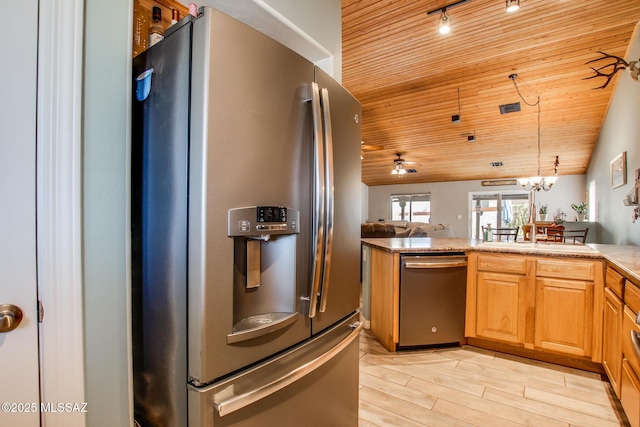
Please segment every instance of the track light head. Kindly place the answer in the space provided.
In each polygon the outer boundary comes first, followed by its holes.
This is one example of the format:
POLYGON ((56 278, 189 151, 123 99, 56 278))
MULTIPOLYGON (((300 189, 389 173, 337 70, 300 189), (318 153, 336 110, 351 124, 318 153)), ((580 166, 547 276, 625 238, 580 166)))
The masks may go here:
POLYGON ((518 10, 520 6, 520 0, 506 0, 505 3, 506 7, 506 11, 510 13, 514 12, 518 10))
POLYGON ((459 0, 444 7, 431 10, 426 14, 429 16, 440 12, 440 17, 438 26, 440 34, 446 34, 450 32, 451 28, 451 19, 447 13, 447 9, 469 2, 471 0, 459 0))
POLYGON ((442 11, 439 22, 439 30, 440 34, 447 34, 450 32, 451 28, 451 20, 447 13, 445 8, 443 8, 442 11))

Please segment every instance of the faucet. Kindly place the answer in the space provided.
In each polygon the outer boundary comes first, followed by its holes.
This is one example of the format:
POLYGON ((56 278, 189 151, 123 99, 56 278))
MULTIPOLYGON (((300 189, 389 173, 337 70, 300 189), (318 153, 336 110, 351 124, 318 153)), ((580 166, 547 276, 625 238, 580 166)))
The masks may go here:
POLYGON ((530 239, 531 243, 535 244, 537 243, 537 239, 536 234, 537 236, 537 231, 535 221, 534 221, 530 224, 530 239))
POLYGON ((530 233, 530 240, 532 244, 536 244, 537 240, 536 236, 537 232, 535 221, 536 212, 535 199, 535 190, 531 189, 530 208, 530 215, 529 219, 530 233))

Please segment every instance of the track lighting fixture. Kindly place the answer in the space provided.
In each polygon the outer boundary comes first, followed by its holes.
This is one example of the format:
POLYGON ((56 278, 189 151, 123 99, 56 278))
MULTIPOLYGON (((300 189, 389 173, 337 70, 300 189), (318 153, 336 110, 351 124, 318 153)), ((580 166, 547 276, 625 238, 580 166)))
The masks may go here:
POLYGON ((438 25, 440 34, 446 34, 450 32, 451 26, 451 20, 447 13, 445 8, 443 8, 441 14, 438 25))
POLYGON ((518 10, 520 6, 520 0, 507 0, 505 1, 506 7, 506 11, 510 13, 514 12, 518 10))
POLYGON ((440 13, 440 17, 438 25, 439 31, 442 34, 446 34, 450 32, 451 28, 451 19, 448 14, 447 10, 458 5, 459 5, 467 2, 471 0, 460 0, 447 6, 429 11, 427 14, 428 16, 433 14, 440 13))

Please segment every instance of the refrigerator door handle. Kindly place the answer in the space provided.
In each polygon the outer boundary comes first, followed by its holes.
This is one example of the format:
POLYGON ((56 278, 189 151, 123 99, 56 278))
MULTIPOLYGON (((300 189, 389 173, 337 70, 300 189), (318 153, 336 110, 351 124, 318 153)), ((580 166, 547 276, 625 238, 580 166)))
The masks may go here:
POLYGON ((362 322, 357 322, 349 326, 353 329, 348 336, 335 346, 325 353, 278 378, 246 393, 238 395, 219 401, 214 397, 214 406, 221 417, 242 409, 290 385, 313 372, 335 357, 349 345, 353 340, 358 338, 360 331, 363 327, 362 322))
POLYGON ((324 264, 322 284, 320 291, 320 303, 319 312, 325 312, 327 303, 331 261, 333 236, 334 228, 334 180, 333 147, 332 130, 330 109, 329 94, 327 89, 323 88, 321 92, 321 102, 323 118, 325 165, 325 233, 324 264))
POLYGON ((322 279, 322 272, 324 260, 325 228, 325 165, 323 142, 323 135, 320 93, 317 83, 311 82, 311 100, 313 127, 314 161, 314 182, 313 225, 312 240, 315 241, 311 275, 312 283, 309 300, 309 317, 312 318, 316 316, 318 305, 318 295, 320 291, 322 279))

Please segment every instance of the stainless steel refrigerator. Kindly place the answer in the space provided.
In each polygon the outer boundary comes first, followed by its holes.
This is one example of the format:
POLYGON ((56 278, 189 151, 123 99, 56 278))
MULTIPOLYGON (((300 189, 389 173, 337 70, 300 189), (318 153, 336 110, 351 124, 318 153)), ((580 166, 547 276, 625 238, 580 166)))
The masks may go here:
POLYGON ((166 31, 165 39, 133 59, 132 106, 132 319, 135 419, 142 426, 357 426, 358 394, 359 268, 360 126, 361 106, 352 95, 309 61, 261 33, 213 9, 201 7, 198 18, 187 17, 166 31))

